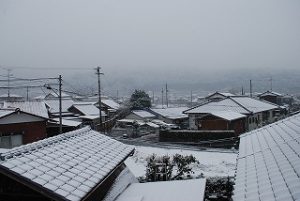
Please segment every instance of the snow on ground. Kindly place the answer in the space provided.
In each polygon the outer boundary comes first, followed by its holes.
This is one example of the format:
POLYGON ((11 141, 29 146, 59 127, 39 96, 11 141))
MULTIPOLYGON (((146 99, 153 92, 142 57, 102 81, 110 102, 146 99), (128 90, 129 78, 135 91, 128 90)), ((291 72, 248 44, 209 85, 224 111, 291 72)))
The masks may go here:
POLYGON ((206 176, 234 176, 235 170, 237 153, 225 153, 219 152, 199 151, 187 150, 172 148, 173 149, 151 147, 139 146, 135 146, 135 152, 133 156, 128 158, 125 163, 136 177, 145 176, 146 167, 147 161, 146 163, 146 158, 150 155, 154 153, 158 156, 167 155, 171 156, 177 153, 183 155, 194 155, 199 162, 199 164, 194 164, 193 171, 195 172, 193 176, 197 176, 202 173, 206 176))

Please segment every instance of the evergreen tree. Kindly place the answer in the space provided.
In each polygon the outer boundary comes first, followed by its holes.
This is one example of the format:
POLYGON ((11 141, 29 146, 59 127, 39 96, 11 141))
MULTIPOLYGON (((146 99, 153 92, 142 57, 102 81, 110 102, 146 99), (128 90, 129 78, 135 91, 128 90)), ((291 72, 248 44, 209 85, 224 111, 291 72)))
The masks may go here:
POLYGON ((151 107, 151 99, 147 93, 145 91, 141 90, 135 90, 131 96, 130 101, 131 105, 131 109, 140 109, 147 108, 151 107))

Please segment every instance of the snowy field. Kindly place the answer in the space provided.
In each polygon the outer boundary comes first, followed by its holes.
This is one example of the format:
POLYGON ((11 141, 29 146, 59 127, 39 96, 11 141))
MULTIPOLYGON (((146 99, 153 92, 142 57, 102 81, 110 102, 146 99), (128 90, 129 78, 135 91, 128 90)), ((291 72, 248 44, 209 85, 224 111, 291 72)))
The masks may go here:
POLYGON ((173 148, 172 149, 151 147, 139 146, 135 146, 135 154, 131 157, 128 158, 125 162, 129 168, 136 177, 145 176, 146 164, 146 158, 153 153, 159 156, 166 155, 172 156, 177 153, 183 155, 191 155, 195 156, 200 163, 194 165, 193 170, 196 173, 192 176, 197 176, 201 174, 201 172, 205 176, 234 176, 235 170, 236 161, 237 153, 225 153, 217 152, 199 151, 185 150, 173 148))

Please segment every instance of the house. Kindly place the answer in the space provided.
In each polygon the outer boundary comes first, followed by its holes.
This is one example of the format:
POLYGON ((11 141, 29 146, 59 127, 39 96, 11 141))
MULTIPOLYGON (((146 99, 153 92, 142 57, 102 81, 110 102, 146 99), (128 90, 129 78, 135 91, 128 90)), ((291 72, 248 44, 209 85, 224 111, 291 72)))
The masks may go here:
POLYGON ((0 102, 3 101, 24 101, 25 98, 22 96, 15 94, 4 94, 0 95, 0 102))
POLYGON ((139 120, 129 119, 120 119, 122 120, 117 120, 116 124, 113 129, 112 128, 111 134, 115 136, 121 136, 125 134, 126 137, 138 137, 149 134, 157 134, 158 136, 159 132, 160 126, 152 122, 148 121, 139 120))
POLYGON ((237 166, 233 196, 232 195, 233 201, 260 200, 267 200, 271 201, 282 200, 300 200, 300 118, 300 114, 298 114, 279 121, 261 128, 244 134, 240 136, 239 153, 237 159, 237 166))
POLYGON ((293 102, 293 97, 290 95, 285 95, 272 91, 266 91, 266 92, 259 94, 258 97, 261 100, 263 100, 274 103, 278 105, 287 105, 291 106, 293 102))
POLYGON ((15 109, 19 108, 22 111, 33 114, 39 116, 47 118, 49 118, 49 116, 47 108, 44 102, 40 101, 13 101, 15 102, 9 101, 5 101, 2 106, 1 108, 4 109, 15 109))
POLYGON ((245 125, 246 115, 241 114, 236 112, 226 111, 214 111, 204 116, 199 118, 198 125, 198 130, 234 130, 234 131, 237 136, 240 134, 245 132, 245 125))
MULTIPOLYGON (((53 118, 59 117, 59 100, 57 99, 48 99, 50 100, 45 100, 45 103, 50 117, 53 118)), ((62 116, 73 116, 74 114, 69 112, 68 109, 69 108, 74 104, 74 101, 70 99, 62 99, 62 116)))
POLYGON ((125 117, 125 119, 140 120, 147 121, 151 120, 155 118, 155 115, 147 111, 143 110, 132 110, 130 114, 125 117))
MULTIPOLYGON (((83 124, 84 125, 88 125, 92 127, 94 129, 96 129, 97 125, 100 123, 100 119, 99 110, 94 104, 85 102, 77 102, 68 108, 68 111, 74 114, 80 118, 83 124)), ((104 122, 106 120, 107 116, 104 111, 101 111, 102 122, 104 122)))
POLYGON ((189 115, 189 128, 194 130, 202 127, 198 125, 200 120, 201 119, 209 114, 212 114, 212 112, 233 112, 241 114, 246 116, 245 123, 245 127, 246 131, 255 129, 269 123, 272 123, 280 118, 280 108, 278 105, 254 99, 249 97, 241 96, 240 97, 236 96, 237 97, 229 97, 220 101, 216 102, 209 102, 192 108, 183 112, 189 115))
MULTIPOLYGON (((75 118, 77 117, 71 118, 63 117, 62 120, 62 133, 63 133, 75 130, 82 127, 83 125, 82 120, 79 118, 75 118)), ((59 118, 52 118, 47 124, 47 136, 50 137, 57 135, 59 132, 60 126, 60 122, 59 118)))
MULTIPOLYGON (((26 200, 54 200, 58 201, 103 200, 112 187, 116 179, 121 175, 124 177, 124 171, 128 171, 123 161, 133 153, 134 149, 130 146, 125 145, 104 135, 103 135, 86 127, 81 129, 73 131, 15 148, 0 155, 0 197, 4 200, 22 200, 26 197, 26 200)), ((119 188, 120 191, 130 184, 131 180, 124 179, 120 182, 125 186, 119 188)))
POLYGON ((278 105, 282 105, 282 101, 283 95, 279 93, 273 91, 269 91, 269 90, 263 93, 258 95, 258 96, 260 100, 264 100, 278 105))
MULTIPOLYGON (((56 92, 52 92, 44 96, 44 99, 47 100, 59 99, 59 93, 58 91, 56 92)), ((63 92, 61 92, 61 98, 64 99, 72 99, 72 96, 67 94, 63 92)))
POLYGON ((237 96, 233 94, 228 92, 218 92, 217 90, 217 92, 210 94, 206 97, 205 98, 206 100, 210 102, 211 101, 219 101, 225 99, 229 97, 232 97, 237 96))
POLYGON ((188 115, 183 113, 183 111, 185 111, 189 108, 185 107, 176 107, 170 108, 170 107, 168 108, 153 108, 149 109, 149 112, 154 113, 152 114, 156 115, 156 118, 165 122, 165 123, 178 125, 178 126, 182 128, 186 128, 188 124, 188 115))
POLYGON ((101 110, 102 110, 108 115, 108 119, 110 119, 114 117, 120 109, 121 108, 120 104, 111 99, 107 98, 103 98, 102 100, 101 98, 101 110))
POLYGON ((43 139, 47 137, 46 126, 48 118, 41 116, 22 111, 18 108, 14 110, 0 110, 0 148, 10 148, 24 144, 30 143, 39 140, 43 139))

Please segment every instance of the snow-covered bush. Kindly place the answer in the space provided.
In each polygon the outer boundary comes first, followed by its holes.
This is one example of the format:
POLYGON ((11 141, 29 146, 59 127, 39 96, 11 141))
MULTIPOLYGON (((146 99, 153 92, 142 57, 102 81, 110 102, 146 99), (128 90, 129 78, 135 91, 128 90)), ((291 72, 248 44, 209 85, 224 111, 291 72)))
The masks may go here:
POLYGON ((157 181, 176 180, 190 178, 190 174, 193 173, 191 164, 195 163, 199 163, 199 162, 193 155, 185 156, 178 154, 176 154, 172 157, 171 157, 167 155, 161 156, 157 156, 154 154, 150 155, 152 156, 147 157, 146 162, 147 160, 146 171, 146 178, 141 180, 146 182, 157 181), (174 176, 173 174, 174 171, 174 176))

